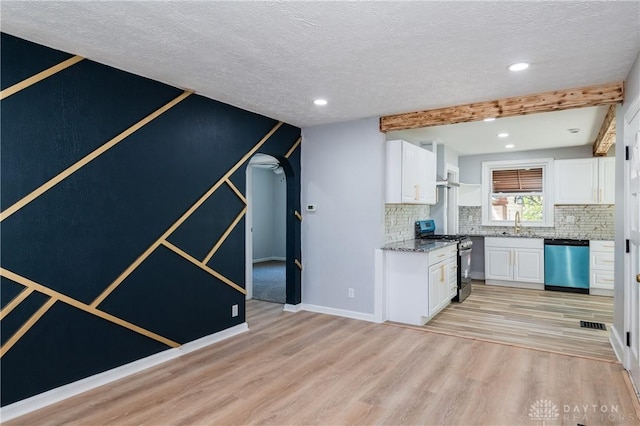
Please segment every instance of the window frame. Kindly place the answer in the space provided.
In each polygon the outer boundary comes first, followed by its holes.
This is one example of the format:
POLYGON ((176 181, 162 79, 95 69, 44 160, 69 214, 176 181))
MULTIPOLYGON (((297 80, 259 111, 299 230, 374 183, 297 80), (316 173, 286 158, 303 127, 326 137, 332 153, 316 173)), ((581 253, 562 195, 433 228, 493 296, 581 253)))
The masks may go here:
POLYGON ((543 168, 543 188, 541 194, 543 198, 543 218, 542 222, 521 221, 522 226, 533 227, 554 227, 554 211, 553 158, 542 158, 540 159, 506 160, 482 162, 482 226, 495 226, 502 227, 515 225, 514 220, 507 220, 501 221, 493 220, 491 216, 492 174, 493 170, 521 169, 526 168, 543 168))

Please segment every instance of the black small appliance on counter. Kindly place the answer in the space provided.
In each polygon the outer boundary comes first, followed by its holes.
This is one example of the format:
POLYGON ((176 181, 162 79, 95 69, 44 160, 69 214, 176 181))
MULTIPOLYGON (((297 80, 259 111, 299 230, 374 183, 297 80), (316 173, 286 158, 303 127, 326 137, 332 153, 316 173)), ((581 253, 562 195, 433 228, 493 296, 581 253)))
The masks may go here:
POLYGON ((415 239, 427 239, 439 241, 457 241, 458 254, 457 259, 457 295, 452 301, 461 302, 467 298, 471 292, 471 255, 473 242, 470 237, 462 235, 453 235, 435 234, 435 222, 431 219, 426 220, 419 220, 415 222, 415 239))

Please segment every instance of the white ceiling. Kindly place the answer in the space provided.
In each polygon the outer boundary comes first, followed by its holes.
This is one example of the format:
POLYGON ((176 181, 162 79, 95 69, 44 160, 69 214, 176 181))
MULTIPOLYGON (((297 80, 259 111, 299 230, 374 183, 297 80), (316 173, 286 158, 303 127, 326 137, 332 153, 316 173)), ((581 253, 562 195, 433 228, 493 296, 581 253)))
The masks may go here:
POLYGON ((470 155, 541 149, 546 149, 593 144, 597 136, 609 106, 599 106, 519 116, 500 118, 490 122, 472 122, 391 132, 387 133, 387 140, 404 139, 416 144, 436 141, 452 148, 461 155, 470 155), (497 134, 505 132, 510 136, 501 139, 497 134), (579 133, 570 133, 567 129, 579 129, 579 133), (513 148, 504 148, 508 144, 514 144, 513 148))
POLYGON ((593 2, 589 1, 537 2, 492 1, 356 2, 220 2, 216 1, 46 2, 1 0, 1 31, 176 86, 193 90, 202 95, 302 127, 426 109, 624 80, 640 48, 640 1, 593 2), (505 66, 517 61, 530 61, 531 69, 519 74, 508 73, 505 66), (313 106, 312 99, 323 97, 330 103, 324 107, 313 106))

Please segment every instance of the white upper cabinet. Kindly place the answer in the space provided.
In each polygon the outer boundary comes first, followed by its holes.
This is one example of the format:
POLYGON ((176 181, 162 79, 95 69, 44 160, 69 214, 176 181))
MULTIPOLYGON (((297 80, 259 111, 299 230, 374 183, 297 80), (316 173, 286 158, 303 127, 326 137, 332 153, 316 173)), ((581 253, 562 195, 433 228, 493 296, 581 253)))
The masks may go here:
POLYGON ((615 204, 615 157, 598 158, 599 168, 599 203, 604 204, 615 204))
POLYGON ((555 204, 597 204, 598 170, 597 159, 589 158, 584 159, 560 160, 556 160, 554 164, 555 170, 555 204))
POLYGON ((613 204, 615 196, 615 158, 591 158, 564 160, 555 160, 555 204, 613 204))
POLYGON ((385 203, 430 204, 436 204, 436 155, 429 151, 402 140, 395 140, 386 142, 386 178, 385 203))

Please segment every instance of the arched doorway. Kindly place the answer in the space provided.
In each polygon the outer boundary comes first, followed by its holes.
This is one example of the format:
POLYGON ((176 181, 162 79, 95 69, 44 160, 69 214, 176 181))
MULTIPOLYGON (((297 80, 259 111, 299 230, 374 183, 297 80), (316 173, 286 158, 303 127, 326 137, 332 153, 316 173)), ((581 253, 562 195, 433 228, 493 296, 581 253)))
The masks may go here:
POLYGON ((278 159, 267 154, 256 154, 251 159, 247 168, 247 197, 248 207, 246 224, 247 228, 246 250, 247 270, 246 279, 247 299, 255 299, 263 301, 282 304, 286 303, 286 176, 278 159))
MULTIPOLYGON (((284 300, 280 299, 275 303, 283 303, 286 309, 301 302, 300 226, 301 216, 299 212, 299 186, 297 178, 290 163, 286 157, 274 156, 262 153, 257 153, 252 157, 247 166, 246 173, 246 192, 248 210, 246 218, 246 250, 245 254, 247 299, 254 298, 254 247, 256 242, 254 238, 254 215, 257 197, 254 175, 256 172, 269 177, 280 192, 274 198, 280 212, 284 212, 284 217, 275 217, 279 224, 273 227, 273 231, 279 232, 278 238, 283 237, 283 244, 281 240, 272 242, 272 247, 277 249, 270 255, 266 255, 277 261, 284 260, 284 271, 275 272, 274 274, 284 275, 285 282, 284 291, 284 300), (282 255, 282 245, 284 245, 284 259, 282 255)), ((257 260, 264 260, 264 255, 258 255, 257 260)))

